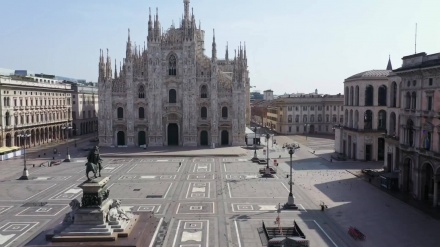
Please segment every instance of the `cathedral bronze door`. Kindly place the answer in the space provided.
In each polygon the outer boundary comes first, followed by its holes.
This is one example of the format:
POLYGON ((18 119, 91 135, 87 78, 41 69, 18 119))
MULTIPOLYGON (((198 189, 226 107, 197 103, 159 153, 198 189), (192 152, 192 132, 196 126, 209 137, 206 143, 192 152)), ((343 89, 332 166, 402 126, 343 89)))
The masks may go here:
POLYGON ((179 142, 179 136, 178 125, 175 123, 172 123, 168 124, 167 132, 168 134, 168 146, 177 146, 179 142))
POLYGON ((227 130, 223 130, 221 133, 221 145, 229 145, 229 134, 227 130))
POLYGON ((125 146, 125 133, 123 131, 119 131, 117 134, 117 145, 120 146, 125 146))
POLYGON ((146 143, 146 135, 145 131, 139 131, 138 134, 138 146, 145 145, 146 143))
POLYGON ((200 145, 204 146, 208 145, 208 132, 206 131, 201 131, 200 136, 200 145))

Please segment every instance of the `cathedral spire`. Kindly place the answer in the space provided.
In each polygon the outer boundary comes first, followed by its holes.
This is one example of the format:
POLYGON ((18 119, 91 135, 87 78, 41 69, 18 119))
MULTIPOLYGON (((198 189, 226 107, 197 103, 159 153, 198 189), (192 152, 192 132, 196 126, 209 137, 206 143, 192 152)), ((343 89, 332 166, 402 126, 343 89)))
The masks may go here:
POLYGON ((126 57, 127 59, 131 58, 132 52, 131 44, 130 35, 130 29, 128 29, 128 38, 126 46, 126 57))
POLYGON ((246 44, 244 41, 244 59, 247 60, 246 53, 246 44))
POLYGON ((229 60, 228 53, 228 42, 227 42, 225 56, 225 60, 228 61, 229 60))
POLYGON ((386 70, 392 70, 392 66, 390 58, 390 56, 389 54, 389 58, 386 70))
POLYGON ((184 3, 184 20, 187 21, 189 20, 189 8, 190 0, 185 0, 183 1, 184 3))
POLYGON ((118 75, 117 72, 117 63, 115 58, 115 67, 114 78, 116 79, 118 75))
POLYGON ((156 6, 156 12, 155 23, 154 27, 155 31, 154 35, 157 40, 159 39, 161 30, 159 19, 158 13, 158 9, 156 6))
POLYGON ((217 54, 216 49, 215 34, 215 29, 213 29, 213 35, 212 50, 212 61, 214 62, 216 60, 217 54))
POLYGON ((153 35, 153 25, 151 15, 151 8, 149 8, 149 14, 148 29, 148 39, 152 39, 153 35))
POLYGON ((106 76, 107 78, 111 78, 112 74, 111 67, 111 57, 110 59, 108 48, 107 49, 107 54, 106 69, 106 76))

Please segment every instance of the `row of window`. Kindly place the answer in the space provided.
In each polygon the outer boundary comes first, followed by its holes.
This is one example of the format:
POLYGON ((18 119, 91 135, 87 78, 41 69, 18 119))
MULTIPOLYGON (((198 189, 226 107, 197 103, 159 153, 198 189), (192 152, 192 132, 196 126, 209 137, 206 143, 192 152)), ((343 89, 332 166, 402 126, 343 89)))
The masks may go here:
MULTIPOLYGON (((311 114, 313 115, 310 115, 310 122, 315 122, 315 115, 311 114)), ((337 115, 333 115, 332 118, 332 122, 335 123, 337 122, 337 115)), ((308 115, 303 115, 303 122, 308 122, 307 119, 308 121, 308 115)), ((292 123, 293 117, 292 119, 292 115, 288 115, 288 123, 292 123)), ((317 118, 318 123, 319 122, 322 122, 322 116, 320 113, 317 118)), ((296 115, 295 118, 295 122, 298 123, 299 121, 299 115, 296 115)), ((330 116, 328 115, 326 115, 326 122, 330 122, 330 116)), ((343 117, 341 114, 340 119, 340 121, 338 122, 342 123, 343 121, 343 117)))
MULTIPOLYGON (((177 93, 175 89, 170 89, 168 95, 169 93, 169 97, 168 99, 169 103, 176 103, 177 99, 177 93)), ((208 98, 208 90, 206 85, 202 85, 200 89, 200 98, 208 98)), ((142 84, 138 88, 138 98, 143 99, 146 97, 145 88, 142 84)))
MULTIPOLYGON (((303 132, 306 133, 310 131, 310 127, 309 126, 309 131, 307 130, 307 126, 303 126, 303 132)), ((317 126, 318 130, 316 131, 321 132, 322 130, 322 129, 321 125, 319 125, 317 126)), ((289 126, 288 128, 288 132, 291 133, 292 131, 292 126, 289 126)), ((297 133, 300 132, 300 127, 298 126, 296 126, 296 131, 297 133)), ((329 132, 329 128, 330 129, 328 125, 326 125, 325 128, 326 130, 324 131, 329 132)))
MULTIPOLYGON (((66 101, 68 106, 69 104, 70 106, 70 99, 39 99, 32 98, 28 99, 13 99, 13 106, 35 106, 45 106, 50 105, 55 106, 66 105, 66 101)), ((3 100, 3 106, 8 107, 12 106, 11 105, 11 101, 10 97, 4 97, 3 100)))
MULTIPOLYGON (((59 121, 67 119, 67 113, 39 113, 41 114, 36 113, 36 114, 23 115, 19 116, 14 116, 14 121, 15 125, 22 124, 37 123, 43 121, 59 121)), ((5 117, 5 125, 7 126, 11 125, 11 117, 9 113, 10 112, 6 112, 5 117)))
MULTIPOLYGON (((359 86, 351 87, 346 86, 345 91, 345 105, 350 106, 359 106, 359 86)), ((365 99, 364 106, 373 106, 374 102, 374 87, 371 85, 367 85, 365 89, 365 95, 364 93, 365 99)), ((387 86, 381 85, 378 89, 378 95, 377 106, 387 106, 387 86)), ((397 99, 397 83, 393 81, 392 88, 392 93, 390 103, 390 107, 396 107, 397 99)))
MULTIPOLYGON (((202 119, 206 119, 208 115, 207 112, 207 107, 201 107, 200 112, 200 116, 202 119)), ((118 107, 117 110, 117 118, 119 119, 123 119, 124 117, 124 110, 122 107, 118 107)), ((144 119, 145 117, 145 110, 143 107, 139 107, 138 110, 138 118, 140 119, 144 119)), ((228 118, 228 108, 226 107, 222 107, 221 112, 221 117, 224 118, 228 118)), ((89 118, 90 116, 90 110, 89 112, 89 118)), ((84 115, 84 112, 83 113, 84 115)))
MULTIPOLYGON (((38 92, 29 92, 29 95, 36 95, 59 96, 70 96, 70 94, 59 93, 38 92)), ((9 91, 6 91, 5 89, 4 94, 9 94, 9 91)), ((19 95, 22 95, 23 93, 23 91, 19 91, 19 95)), ((26 91, 24 91, 24 95, 28 95, 28 92, 26 91)), ((14 95, 18 94, 17 93, 17 91, 14 91, 14 95)))
MULTIPOLYGON (((308 110, 309 107, 311 111, 314 111, 315 110, 315 106, 304 106, 301 108, 305 111, 308 110)), ((293 110, 293 106, 288 106, 288 111, 292 111, 293 110)), ((322 106, 317 106, 317 110, 320 111, 322 110, 322 106)), ((329 111, 331 107, 332 106, 326 106, 326 110, 329 111)), ((333 106, 333 111, 336 111, 337 110, 337 106, 333 106)), ((295 108, 296 111, 299 111, 299 107, 297 105, 295 108)), ((343 106, 340 106, 340 110, 343 110, 343 106)))

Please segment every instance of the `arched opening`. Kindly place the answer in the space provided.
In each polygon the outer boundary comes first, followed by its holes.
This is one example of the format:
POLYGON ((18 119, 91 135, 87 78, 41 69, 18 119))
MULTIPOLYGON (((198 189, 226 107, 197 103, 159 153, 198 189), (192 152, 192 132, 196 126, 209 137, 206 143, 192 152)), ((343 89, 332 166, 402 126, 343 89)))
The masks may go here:
POLYGON ((413 187, 412 178, 412 160, 408 158, 407 157, 404 161, 403 168, 403 172, 402 191, 409 194, 412 192, 412 185, 413 187))
POLYGON ((354 126, 352 126, 356 129, 358 129, 359 123, 359 113, 357 109, 354 114, 354 126))
POLYGON ((139 146, 147 144, 146 143, 146 135, 145 131, 139 131, 138 134, 138 144, 139 146))
POLYGON ((117 145, 120 146, 125 146, 125 133, 122 131, 118 131, 117 134, 117 145))
POLYGON ((359 86, 356 86, 355 89, 355 105, 358 106, 359 106, 359 86))
POLYGON ((421 185, 422 193, 422 199, 428 201, 432 202, 433 201, 434 193, 434 173, 432 165, 429 163, 424 163, 422 166, 422 187, 421 185))
POLYGON ((371 130, 372 128, 373 115, 371 110, 367 110, 364 115, 364 130, 371 130))
POLYGON ((202 119, 206 119, 207 117, 207 108, 205 107, 201 107, 201 117, 202 119))
POLYGON ((353 106, 354 104, 354 88, 352 85, 350 88, 350 105, 353 106))
POLYGON ((391 107, 397 107, 397 83, 393 81, 392 86, 392 93, 391 98, 392 104, 391 102, 391 107))
POLYGON ((385 150, 385 139, 383 138, 378 138, 377 154, 378 154, 377 160, 379 161, 383 161, 384 160, 385 150))
POLYGON ((223 108, 222 106, 222 118, 228 118, 228 108, 224 106, 223 108))
POLYGON ((373 106, 374 92, 373 86, 369 85, 368 85, 365 90, 365 106, 373 106))
POLYGON ((349 99, 349 87, 345 87, 344 97, 345 103, 345 105, 348 105, 349 99))
POLYGON ((381 106, 386 106, 387 104, 387 87, 384 85, 383 85, 379 87, 378 94, 378 105, 381 106))
POLYGON ((204 146, 208 145, 208 132, 204 130, 200 132, 200 145, 204 146))
POLYGON ((174 89, 170 89, 169 92, 169 103, 175 103, 177 102, 176 95, 177 97, 176 93, 176 90, 174 89))
POLYGON ((412 92, 411 99, 411 109, 414 110, 416 109, 416 92, 412 92))
POLYGON ((123 108, 122 107, 118 107, 117 110, 117 118, 119 119, 123 119, 124 116, 122 115, 124 115, 123 110, 123 108))
POLYGON ((380 110, 378 114, 378 130, 386 130, 386 111, 384 110, 380 110))
POLYGON ((176 71, 177 63, 175 55, 170 55, 169 60, 168 69, 169 75, 175 76, 177 74, 176 71))
POLYGON ((140 85, 138 89, 138 98, 145 98, 145 89, 143 85, 140 85))
POLYGON ((167 128, 168 146, 175 146, 179 145, 179 134, 178 125, 175 123, 170 123, 167 128))
POLYGON ((349 127, 352 128, 353 128, 354 125, 353 120, 353 110, 350 110, 349 121, 349 127))
POLYGON ((7 134, 6 135, 6 147, 11 147, 12 145, 12 141, 11 134, 9 133, 7 134))
POLYGON ((10 114, 8 110, 5 114, 5 125, 8 126, 11 124, 10 121, 10 114))
POLYGON ((139 119, 144 119, 145 118, 145 114, 144 109, 143 107, 139 107, 138 112, 139 119))
POLYGON ((206 85, 202 85, 200 91, 200 97, 203 98, 207 98, 208 92, 207 87, 206 85))
POLYGON ((221 135, 221 145, 229 145, 229 134, 227 130, 222 130, 221 135))

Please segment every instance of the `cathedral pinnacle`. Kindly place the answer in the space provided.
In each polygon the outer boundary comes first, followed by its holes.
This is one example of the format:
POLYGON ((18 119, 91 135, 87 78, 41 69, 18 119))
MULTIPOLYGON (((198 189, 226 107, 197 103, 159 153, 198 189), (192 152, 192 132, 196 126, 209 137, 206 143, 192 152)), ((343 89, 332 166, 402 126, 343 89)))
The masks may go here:
POLYGON ((225 56, 225 60, 228 61, 229 60, 228 55, 228 42, 227 42, 225 56))
POLYGON ((216 48, 215 35, 215 29, 213 29, 213 35, 212 50, 212 61, 215 61, 217 56, 216 52, 216 48))

